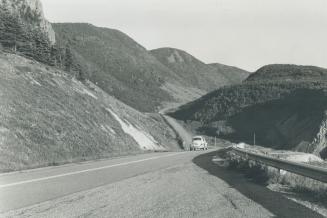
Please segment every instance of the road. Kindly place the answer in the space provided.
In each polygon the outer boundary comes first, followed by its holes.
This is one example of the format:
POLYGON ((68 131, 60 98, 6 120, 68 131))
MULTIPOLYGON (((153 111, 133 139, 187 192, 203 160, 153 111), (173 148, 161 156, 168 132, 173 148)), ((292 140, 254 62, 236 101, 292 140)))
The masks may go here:
POLYGON ((163 112, 160 112, 161 116, 165 119, 169 126, 171 126, 171 128, 175 130, 175 131, 183 142, 184 142, 183 147, 184 150, 189 150, 189 145, 191 144, 192 140, 192 134, 189 132, 179 123, 173 118, 167 115, 163 114, 163 112))
POLYGON ((156 153, 78 164, 73 164, 61 166, 0 175, 0 217, 150 217, 285 217, 321 217, 320 215, 262 186, 252 183, 237 173, 214 164, 211 160, 217 151, 201 152, 156 153))

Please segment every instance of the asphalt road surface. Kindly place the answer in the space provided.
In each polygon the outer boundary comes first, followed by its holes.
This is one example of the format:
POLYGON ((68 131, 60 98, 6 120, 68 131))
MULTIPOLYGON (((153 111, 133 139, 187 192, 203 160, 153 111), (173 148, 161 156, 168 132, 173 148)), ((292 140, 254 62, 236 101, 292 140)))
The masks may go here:
POLYGON ((217 151, 200 152, 154 153, 115 159, 54 167, 0 175, 0 217, 122 217, 218 217, 222 218, 227 217, 320 217, 322 216, 301 205, 289 200, 278 193, 273 192, 262 186, 252 183, 236 172, 215 165, 211 160, 217 151))

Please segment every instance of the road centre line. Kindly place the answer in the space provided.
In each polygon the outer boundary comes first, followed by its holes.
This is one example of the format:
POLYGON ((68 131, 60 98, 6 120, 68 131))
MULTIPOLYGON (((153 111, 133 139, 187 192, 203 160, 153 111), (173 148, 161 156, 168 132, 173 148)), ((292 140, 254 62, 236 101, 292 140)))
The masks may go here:
POLYGON ((123 166, 133 164, 147 161, 152 160, 168 157, 174 156, 185 153, 183 152, 177 152, 179 153, 175 153, 162 156, 158 156, 144 159, 127 162, 123 163, 115 164, 107 166, 100 167, 83 170, 72 172, 45 177, 34 179, 27 180, 18 182, 1 185, 0 184, 0 189, 9 187, 16 186, 24 184, 42 181, 58 178, 68 176, 89 172, 101 170, 115 167, 119 166, 123 166))

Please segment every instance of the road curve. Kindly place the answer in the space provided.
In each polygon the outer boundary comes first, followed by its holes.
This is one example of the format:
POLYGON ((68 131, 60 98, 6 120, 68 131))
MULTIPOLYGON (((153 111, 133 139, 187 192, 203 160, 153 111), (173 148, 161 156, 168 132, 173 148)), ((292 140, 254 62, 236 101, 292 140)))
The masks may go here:
POLYGON ((179 123, 173 118, 167 115, 160 113, 161 115, 166 121, 169 126, 171 126, 171 128, 175 130, 175 131, 183 142, 183 149, 185 150, 189 150, 189 145, 191 144, 192 140, 192 134, 189 132, 179 123))
POLYGON ((216 152, 192 152, 156 153, 109 160, 42 169, 10 174, 0 175, 1 217, 150 217, 275 217, 321 217, 320 215, 266 188, 248 181, 235 172, 216 166, 211 160, 216 152))

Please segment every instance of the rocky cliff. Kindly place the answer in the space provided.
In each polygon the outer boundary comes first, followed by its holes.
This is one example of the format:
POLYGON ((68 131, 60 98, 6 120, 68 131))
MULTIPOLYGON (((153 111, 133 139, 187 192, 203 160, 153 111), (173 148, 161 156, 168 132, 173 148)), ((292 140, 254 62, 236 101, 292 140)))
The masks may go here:
POLYGON ((43 8, 40 0, 0 0, 0 6, 4 7, 10 11, 11 12, 17 14, 17 16, 19 16, 24 20, 26 24, 30 25, 36 28, 40 28, 43 32, 45 32, 49 39, 52 44, 56 43, 55 42, 55 33, 50 23, 46 20, 43 12, 43 8))

